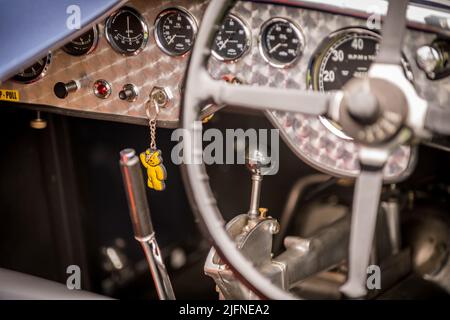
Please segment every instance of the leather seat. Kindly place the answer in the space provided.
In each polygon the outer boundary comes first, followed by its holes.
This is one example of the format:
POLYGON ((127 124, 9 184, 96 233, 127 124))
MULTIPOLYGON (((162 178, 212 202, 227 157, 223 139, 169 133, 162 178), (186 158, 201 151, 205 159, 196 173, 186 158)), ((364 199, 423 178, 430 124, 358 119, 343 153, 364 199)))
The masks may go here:
POLYGON ((37 277, 5 269, 0 268, 0 300, 108 300, 112 298, 81 290, 71 290, 62 284, 37 277))

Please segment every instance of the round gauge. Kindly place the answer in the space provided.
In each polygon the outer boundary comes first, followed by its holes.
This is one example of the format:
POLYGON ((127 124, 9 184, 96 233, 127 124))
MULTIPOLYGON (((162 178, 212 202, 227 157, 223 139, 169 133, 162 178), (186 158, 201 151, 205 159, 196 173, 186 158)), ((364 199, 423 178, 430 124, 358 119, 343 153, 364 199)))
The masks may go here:
POLYGON ((105 33, 108 41, 114 50, 123 55, 135 55, 141 52, 146 46, 148 39, 148 28, 144 18, 141 14, 134 9, 129 7, 123 7, 108 18, 105 25, 105 33))
POLYGON ((197 30, 197 25, 193 16, 186 10, 179 8, 171 8, 163 11, 159 14, 155 22, 155 37, 157 44, 162 51, 172 56, 181 56, 187 53, 193 46, 197 30))
POLYGON ((241 19, 234 15, 229 15, 225 19, 216 36, 213 46, 212 53, 215 58, 221 61, 235 61, 243 56, 248 50, 250 48, 251 34, 249 29, 241 19))
POLYGON ((305 42, 303 34, 295 24, 284 18, 273 18, 264 23, 261 29, 259 46, 263 58, 270 64, 275 67, 283 68, 291 65, 299 59, 302 54, 305 42))
POLYGON ((361 78, 366 77, 371 65, 374 61, 379 50, 379 35, 364 29, 352 29, 332 35, 325 47, 317 53, 311 67, 312 86, 316 90, 322 91, 339 90, 352 78, 361 78))
MULTIPOLYGON (((380 44, 380 36, 376 33, 366 29, 360 28, 348 28, 336 32, 330 35, 319 47, 311 60, 308 72, 307 79, 309 87, 315 90, 325 92, 323 91, 340 90, 351 78, 362 78, 367 76, 370 66, 374 62, 379 51, 380 44)), ((323 124, 336 135, 345 139, 352 139, 341 131, 339 125, 331 122, 324 117, 320 117, 323 124)), ((402 62, 405 72, 406 77, 412 81, 412 74, 407 61, 404 57, 402 62)))
POLYGON ((19 73, 12 77, 14 81, 26 84, 34 82, 44 77, 47 72, 49 66, 51 61, 51 52, 45 58, 40 59, 31 66, 19 72, 19 73))
POLYGON ((82 35, 74 39, 70 42, 65 45, 62 49, 67 53, 74 56, 80 56, 88 54, 94 51, 97 45, 98 41, 98 28, 96 25, 88 31, 82 35))

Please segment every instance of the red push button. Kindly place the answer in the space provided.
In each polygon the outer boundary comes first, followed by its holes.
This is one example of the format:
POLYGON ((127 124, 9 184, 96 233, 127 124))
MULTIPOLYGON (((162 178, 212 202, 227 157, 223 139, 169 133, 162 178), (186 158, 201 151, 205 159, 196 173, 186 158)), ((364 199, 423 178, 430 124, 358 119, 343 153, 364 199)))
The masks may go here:
POLYGON ((105 99, 109 97, 111 95, 112 91, 111 85, 105 80, 102 79, 95 81, 93 88, 94 90, 94 94, 99 98, 105 99))

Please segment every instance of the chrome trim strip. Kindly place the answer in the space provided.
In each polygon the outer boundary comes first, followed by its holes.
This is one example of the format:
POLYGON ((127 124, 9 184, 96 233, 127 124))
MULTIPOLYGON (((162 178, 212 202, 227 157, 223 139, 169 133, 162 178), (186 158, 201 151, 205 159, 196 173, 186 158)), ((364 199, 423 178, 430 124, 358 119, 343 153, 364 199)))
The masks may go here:
MULTIPOLYGON (((270 0, 258 0, 255 2, 267 2, 286 5, 295 6, 342 14, 360 18, 366 19, 376 14, 383 16, 387 13, 387 0, 270 0)), ((431 7, 432 3, 428 1, 429 5, 414 3, 410 3, 407 14, 408 22, 409 27, 425 31, 438 33, 450 36, 450 5, 447 12, 444 8, 445 4, 435 4, 440 6, 439 9, 431 7)))

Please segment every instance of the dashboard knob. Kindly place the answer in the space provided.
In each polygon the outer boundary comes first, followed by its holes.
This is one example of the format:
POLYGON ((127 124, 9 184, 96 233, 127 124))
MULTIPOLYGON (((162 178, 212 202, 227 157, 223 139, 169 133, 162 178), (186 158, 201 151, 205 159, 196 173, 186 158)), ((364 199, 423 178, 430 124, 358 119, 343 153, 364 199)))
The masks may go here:
POLYGON ((119 93, 119 98, 122 100, 131 102, 136 101, 136 100, 138 96, 138 90, 136 86, 132 84, 125 84, 122 89, 119 93))
POLYGON ((440 79, 445 77, 450 74, 450 68, 448 64, 449 60, 450 50, 450 45, 447 41, 443 40, 436 40, 430 45, 426 45, 419 48, 416 52, 416 61, 419 68, 424 71, 429 79, 434 80, 440 79))
POLYGON ((426 45, 419 48, 416 53, 416 58, 417 64, 424 72, 428 74, 434 72, 442 62, 442 56, 437 48, 429 45, 426 45))
POLYGON ((54 92, 57 97, 61 99, 65 99, 68 95, 69 93, 74 92, 78 90, 79 86, 77 82, 74 80, 72 80, 66 83, 61 82, 57 82, 54 87, 54 92))

